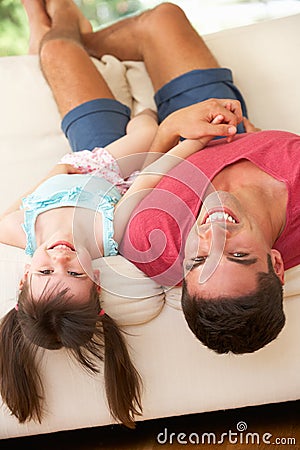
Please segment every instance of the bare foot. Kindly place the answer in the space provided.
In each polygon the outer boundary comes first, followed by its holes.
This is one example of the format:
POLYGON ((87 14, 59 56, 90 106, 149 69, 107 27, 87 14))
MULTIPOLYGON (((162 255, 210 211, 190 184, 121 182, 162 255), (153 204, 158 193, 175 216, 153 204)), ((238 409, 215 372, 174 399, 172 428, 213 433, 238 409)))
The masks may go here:
POLYGON ((30 30, 29 50, 28 51, 29 54, 38 54, 40 46, 41 41, 44 36, 49 30, 51 26, 51 21, 49 17, 45 8, 44 0, 22 0, 22 3, 26 12, 28 19, 30 30))
POLYGON ((45 0, 47 10, 48 14, 52 20, 54 25, 59 18, 66 17, 68 21, 71 19, 77 19, 80 31, 83 34, 92 32, 92 28, 91 24, 87 18, 83 14, 81 11, 73 1, 74 0, 45 0))

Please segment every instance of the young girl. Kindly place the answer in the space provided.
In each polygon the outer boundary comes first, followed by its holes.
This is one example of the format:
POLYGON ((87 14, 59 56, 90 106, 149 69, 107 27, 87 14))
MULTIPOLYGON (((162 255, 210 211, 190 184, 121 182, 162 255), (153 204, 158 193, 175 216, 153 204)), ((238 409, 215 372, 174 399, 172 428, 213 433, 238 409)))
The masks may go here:
MULTIPOLYGON (((20 294, 14 309, 7 314, 1 325, 0 346, 1 392, 3 399, 21 422, 33 418, 41 420, 42 412, 40 402, 43 392, 35 358, 37 346, 49 349, 67 348, 85 368, 94 372, 99 371, 94 356, 103 359, 103 348, 105 348, 105 375, 107 396, 113 416, 127 425, 131 425, 133 418, 140 408, 140 383, 138 375, 130 360, 123 337, 114 321, 104 312, 99 303, 100 285, 99 271, 92 269, 92 260, 102 256, 117 255, 117 244, 113 237, 113 216, 114 208, 126 186, 115 161, 109 152, 105 149, 96 149, 92 152, 94 167, 82 166, 86 161, 81 161, 79 170, 68 164, 59 164, 37 188, 23 199, 22 208, 4 215, 0 223, 0 242, 23 248, 32 260, 26 265, 24 275, 20 283, 20 294), (21 379, 27 379, 26 383, 20 383, 21 379)), ((146 118, 147 125, 151 116, 142 114, 130 122, 129 133, 124 139, 120 139, 120 148, 125 150, 135 134, 134 123, 138 124, 137 135, 141 138, 140 127, 146 118)), ((147 149, 152 139, 147 126, 143 141, 147 149)), ((74 154, 78 163, 80 152, 74 154)), ((153 123, 153 132, 157 124, 152 117, 153 123)), ((65 159, 70 159, 68 154, 65 159)))
POLYGON ((24 249, 31 259, 20 282, 20 292, 15 306, 2 320, 0 334, 0 389, 3 400, 21 423, 31 419, 41 421, 43 413, 42 400, 44 396, 42 380, 39 375, 37 355, 38 348, 53 349, 67 348, 85 369, 92 372, 99 372, 99 361, 104 360, 105 384, 109 407, 114 418, 128 426, 133 426, 135 415, 141 413, 140 378, 130 359, 124 338, 113 319, 108 316, 99 303, 100 285, 99 272, 92 267, 92 259, 117 254, 117 244, 114 239, 113 214, 115 206, 129 185, 124 179, 141 167, 142 159, 135 158, 128 161, 128 156, 138 152, 147 152, 158 127, 154 112, 146 111, 129 121, 130 113, 128 108, 115 100, 108 87, 80 43, 80 32, 89 26, 72 2, 47 1, 48 15, 44 7, 44 1, 24 2, 32 30, 31 45, 45 35, 41 50, 41 66, 57 101, 61 113, 64 117, 63 128, 74 150, 88 150, 66 156, 37 187, 28 193, 3 214, 0 223, 0 241, 24 249), (124 157, 118 165, 115 160, 124 157), (60 39, 61 34, 69 39, 60 39))
POLYGON ((167 151, 177 138, 176 120, 181 123, 181 114, 163 122, 157 134, 157 123, 152 113, 147 111, 130 121, 130 110, 115 99, 81 44, 81 33, 90 31, 90 26, 71 0, 47 0, 45 9, 43 0, 23 0, 32 30, 31 51, 43 39, 40 53, 41 67, 54 95, 63 119, 63 128, 74 151, 88 150, 63 159, 37 188, 33 190, 3 215, 0 224, 0 242, 23 248, 31 257, 20 283, 20 294, 15 306, 3 319, 0 331, 0 389, 3 400, 21 423, 31 419, 42 421, 43 384, 39 374, 37 354, 39 348, 54 349, 66 348, 86 370, 99 372, 98 360, 104 360, 105 384, 109 407, 114 418, 128 426, 133 426, 135 415, 141 413, 140 378, 130 359, 125 342, 116 324, 103 310, 99 301, 100 287, 100 275, 92 266, 92 259, 115 254, 130 212, 137 202, 131 202, 131 193, 145 194, 145 188, 153 188, 163 174, 179 161, 178 156, 185 157, 204 146, 215 135, 234 135, 237 129, 233 125, 241 120, 241 112, 238 107, 227 106, 226 101, 199 104, 194 110, 199 124, 198 138, 205 138, 201 141, 185 141, 169 152, 169 156, 176 156, 175 161, 166 159, 166 164, 156 169, 156 164, 141 174, 123 198, 129 198, 129 208, 124 201, 120 202, 127 210, 118 208, 119 222, 115 233, 113 226, 113 214, 126 185, 124 181, 132 172, 141 168, 145 162, 137 154, 148 150, 155 136, 153 147, 159 154, 167 151), (230 125, 217 125, 224 121, 230 125))

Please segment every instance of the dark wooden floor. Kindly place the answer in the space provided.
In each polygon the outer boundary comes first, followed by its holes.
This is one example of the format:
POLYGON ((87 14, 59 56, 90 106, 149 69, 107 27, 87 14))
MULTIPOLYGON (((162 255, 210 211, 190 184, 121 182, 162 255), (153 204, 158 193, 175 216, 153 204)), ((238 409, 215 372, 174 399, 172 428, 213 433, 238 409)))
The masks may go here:
POLYGON ((300 450, 300 399, 299 401, 207 413, 142 422, 138 423, 135 430, 128 430, 120 426, 112 426, 49 434, 24 438, 4 440, 0 441, 0 450, 24 449, 33 450, 156 450, 160 448, 176 450, 181 449, 233 449, 237 450, 254 449, 273 449, 300 450), (209 437, 203 433, 213 433, 209 437), (222 440, 222 433, 227 433, 222 440), (248 432, 248 444, 246 440, 248 432), (263 435, 266 442, 263 442, 263 435), (196 442, 199 437, 199 444, 196 442), (215 444, 213 441, 215 435, 215 444))

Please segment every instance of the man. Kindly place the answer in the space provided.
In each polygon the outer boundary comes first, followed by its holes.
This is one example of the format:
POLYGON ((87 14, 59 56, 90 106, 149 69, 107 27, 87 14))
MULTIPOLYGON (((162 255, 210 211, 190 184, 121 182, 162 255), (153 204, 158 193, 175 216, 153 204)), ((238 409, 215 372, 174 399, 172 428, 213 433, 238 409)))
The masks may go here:
POLYGON ((284 315, 282 309, 282 286, 284 279, 284 270, 299 263, 299 162, 300 140, 295 135, 279 132, 263 132, 243 135, 229 144, 219 142, 188 158, 159 183, 155 190, 143 200, 133 214, 119 251, 160 284, 169 285, 180 284, 185 271, 182 299, 183 311, 191 329, 203 343, 221 353, 230 351, 240 353, 255 351, 276 337, 284 324, 284 315), (208 179, 212 180, 213 190, 205 197, 208 179), (201 209, 201 201, 204 197, 204 202, 201 209))
MULTIPOLYGON (((168 174, 134 211, 120 247, 120 253, 160 284, 167 286, 179 285, 184 275, 182 302, 183 311, 191 329, 204 344, 220 353, 231 351, 237 353, 253 352, 275 339, 284 325, 285 319, 282 307, 282 286, 284 282, 284 270, 300 263, 299 206, 300 195, 299 176, 300 137, 289 133, 265 131, 267 132, 243 134, 232 142, 216 141, 200 152, 190 157, 168 174)), ((152 148, 157 151, 174 146, 180 137, 197 139, 197 114, 193 107, 184 107, 211 97, 231 97, 223 91, 228 82, 219 78, 224 73, 199 37, 190 26, 181 10, 173 5, 165 4, 133 21, 117 23, 111 34, 103 32, 104 42, 97 50, 97 33, 92 40, 93 54, 99 57, 108 52, 122 59, 144 60, 155 90, 160 121, 165 119, 152 148), (143 33, 138 27, 138 19, 143 25, 143 33), (123 39, 128 32, 129 43, 123 39)), ((231 86, 232 91, 242 103, 244 114, 246 110, 239 93, 231 86)), ((248 131, 257 131, 244 119, 248 131)))

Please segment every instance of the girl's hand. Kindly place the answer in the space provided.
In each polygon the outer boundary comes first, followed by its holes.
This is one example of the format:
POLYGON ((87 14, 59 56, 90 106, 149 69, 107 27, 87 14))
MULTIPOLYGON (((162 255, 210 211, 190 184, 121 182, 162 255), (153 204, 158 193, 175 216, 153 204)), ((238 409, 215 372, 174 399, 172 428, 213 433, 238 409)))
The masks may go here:
POLYGON ((256 127, 245 117, 243 117, 243 123, 246 133, 256 132, 261 131, 261 129, 256 127))
POLYGON ((52 170, 48 173, 47 178, 49 178, 56 175, 63 174, 81 174, 83 173, 82 169, 77 168, 70 164, 56 164, 52 170))

